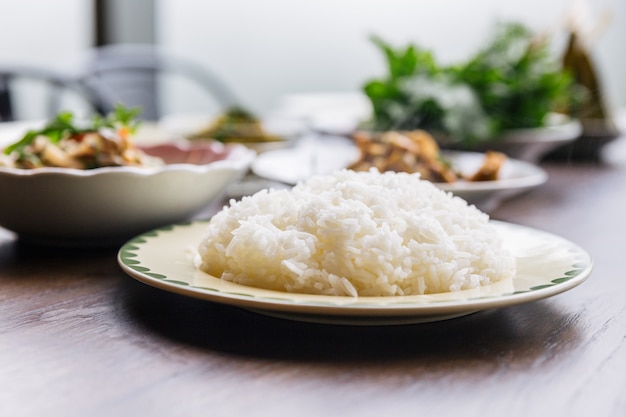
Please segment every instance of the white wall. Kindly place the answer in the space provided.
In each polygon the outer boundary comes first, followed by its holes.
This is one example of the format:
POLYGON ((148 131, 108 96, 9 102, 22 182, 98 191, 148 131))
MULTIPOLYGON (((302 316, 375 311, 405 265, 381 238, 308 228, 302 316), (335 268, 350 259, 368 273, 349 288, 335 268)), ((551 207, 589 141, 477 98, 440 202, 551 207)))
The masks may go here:
MULTIPOLYGON (((0 65, 34 65, 57 69, 65 68, 69 62, 75 62, 92 43, 93 35, 91 21, 92 15, 91 2, 86 0, 0 0, 0 65)), ((38 119, 46 116, 45 103, 45 92, 42 84, 28 82, 20 86, 24 94, 18 94, 21 99, 15 103, 19 117, 26 119, 38 119)))
POLYGON ((56 68, 63 67, 68 60, 75 60, 78 54, 88 47, 92 42, 91 2, 86 0, 0 0, 0 62, 20 62, 45 65, 56 68))
MULTIPOLYGON (((240 0, 154 0, 157 14, 157 41, 174 53, 200 62, 219 74, 251 108, 262 114, 270 110, 281 96, 293 93, 322 91, 327 92, 359 90, 364 81, 383 72, 384 63, 380 54, 367 39, 373 32, 396 44, 415 42, 432 49, 442 63, 462 59, 475 50, 487 36, 493 22, 498 19, 519 19, 536 29, 545 29, 560 21, 574 0, 240 0)), ((76 60, 92 45, 93 36, 91 0, 0 0, 0 63, 29 63, 61 69, 76 60)), ((593 53, 612 105, 626 107, 626 0, 590 0, 591 9, 597 15, 605 11, 613 13, 613 21, 596 43, 593 53)), ((170 108, 194 111, 204 106, 199 95, 190 89, 183 89, 171 98, 170 108)), ((42 103, 35 97, 18 104, 25 117, 38 117, 42 103)))
MULTIPOLYGON (((476 50, 487 37, 493 22, 506 19, 520 20, 540 31, 560 22, 573 2, 567 0, 300 0, 157 0, 157 41, 179 55, 197 60, 220 74, 250 107, 260 113, 267 112, 281 95, 301 92, 358 90, 366 79, 381 74, 384 70, 382 56, 368 41, 369 34, 375 33, 395 44, 414 42, 433 50, 441 63, 459 60, 476 50)), ((596 0, 590 3, 594 14, 609 10, 614 16, 612 24, 595 45, 594 54, 612 105, 626 106, 626 58, 623 44, 626 39, 626 2, 622 0, 596 0)), ((179 97, 172 99, 184 101, 190 98, 179 97)))

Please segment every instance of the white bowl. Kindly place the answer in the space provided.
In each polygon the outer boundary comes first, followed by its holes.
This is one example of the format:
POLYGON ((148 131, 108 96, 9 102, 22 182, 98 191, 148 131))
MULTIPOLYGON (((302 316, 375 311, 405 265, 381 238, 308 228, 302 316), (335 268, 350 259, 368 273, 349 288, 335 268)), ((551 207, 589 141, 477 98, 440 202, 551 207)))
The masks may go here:
POLYGON ((149 154, 162 157, 167 164, 159 168, 111 167, 84 170, 57 168, 18 169, 0 167, 0 193, 2 200, 0 207, 0 226, 16 233, 21 239, 38 243, 66 245, 79 244, 107 245, 120 242, 139 233, 161 226, 190 219, 223 197, 228 186, 243 178, 257 154, 242 145, 224 146, 218 143, 186 144, 171 143, 142 147, 149 154))

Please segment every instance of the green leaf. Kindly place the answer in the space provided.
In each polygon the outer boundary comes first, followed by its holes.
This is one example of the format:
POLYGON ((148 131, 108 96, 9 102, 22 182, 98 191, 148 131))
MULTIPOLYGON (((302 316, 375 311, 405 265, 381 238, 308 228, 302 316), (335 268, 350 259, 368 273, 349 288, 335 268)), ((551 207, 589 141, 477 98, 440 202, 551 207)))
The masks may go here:
POLYGON ((105 117, 98 115, 93 116, 91 122, 82 127, 77 125, 74 120, 74 114, 70 112, 60 112, 41 129, 28 131, 21 139, 5 148, 4 153, 8 155, 14 152, 21 154, 26 147, 33 143, 36 138, 40 136, 45 136, 51 143, 58 143, 62 140, 73 135, 82 133, 98 131, 103 128, 118 128, 126 126, 130 128, 133 133, 136 129, 139 123, 135 119, 140 112, 139 108, 128 109, 121 105, 116 105, 114 111, 105 117))
POLYGON ((516 21, 497 25, 489 42, 464 62, 446 66, 438 65, 432 53, 416 45, 408 45, 402 48, 395 48, 376 35, 370 39, 384 55, 387 66, 387 75, 369 80, 363 86, 364 92, 372 104, 373 116, 367 123, 369 128, 384 129, 423 129, 442 134, 452 141, 468 145, 497 138, 506 130, 518 128, 532 128, 542 126, 549 112, 570 108, 573 101, 581 95, 570 75, 563 70, 558 62, 550 57, 548 41, 539 39, 527 28, 516 21))

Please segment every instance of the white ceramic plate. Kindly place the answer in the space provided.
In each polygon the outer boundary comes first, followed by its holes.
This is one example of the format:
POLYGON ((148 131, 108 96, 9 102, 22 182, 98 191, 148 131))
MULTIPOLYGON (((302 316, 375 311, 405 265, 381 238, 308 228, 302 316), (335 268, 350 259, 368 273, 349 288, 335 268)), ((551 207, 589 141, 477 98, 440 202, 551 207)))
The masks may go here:
POLYGON ((268 315, 294 320, 321 323, 359 325, 386 325, 430 322, 457 317, 488 309, 500 308, 538 300, 564 292, 582 283, 592 271, 592 260, 588 253, 570 241, 552 234, 523 226, 493 221, 494 225, 517 260, 517 274, 512 280, 475 290, 428 295, 399 297, 344 297, 298 294, 267 290, 236 284, 216 278, 197 270, 193 262, 193 253, 205 230, 207 222, 195 222, 164 227, 136 237, 122 246, 118 254, 118 261, 124 271, 137 280, 160 289, 174 293, 243 308, 268 315))
MULTIPOLYGON (((329 174, 338 169, 345 168, 359 157, 359 150, 348 140, 337 137, 327 139, 290 149, 284 149, 263 153, 254 160, 251 167, 252 172, 258 176, 271 180, 293 185, 315 174, 329 174)), ((502 201, 543 184, 547 179, 546 171, 534 164, 514 159, 510 159, 502 166, 499 180, 475 182, 459 181, 452 183, 436 183, 438 187, 463 198, 483 211, 491 211, 502 201)), ((450 161, 453 167, 465 173, 475 172, 483 162, 484 154, 480 153, 457 151, 445 151, 441 153, 450 161)))

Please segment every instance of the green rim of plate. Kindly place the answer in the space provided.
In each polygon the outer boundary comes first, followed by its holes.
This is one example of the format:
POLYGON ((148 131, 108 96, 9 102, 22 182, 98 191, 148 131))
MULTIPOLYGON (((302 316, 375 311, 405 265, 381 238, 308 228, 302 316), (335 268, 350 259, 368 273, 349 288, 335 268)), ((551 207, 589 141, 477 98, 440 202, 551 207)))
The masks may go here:
POLYGON ((555 235, 527 227, 496 221, 491 221, 500 230, 514 238, 537 243, 537 255, 528 258, 547 263, 548 267, 541 265, 540 272, 525 278, 513 277, 514 289, 504 294, 470 295, 461 299, 455 298, 451 299, 444 295, 385 297, 333 297, 303 294, 295 294, 266 290, 229 283, 196 270, 187 259, 187 266, 181 254, 175 254, 177 247, 183 252, 184 246, 195 242, 175 242, 178 234, 201 237, 201 230, 208 225, 208 221, 195 221, 161 227, 142 234, 130 240, 119 249, 118 260, 123 269, 135 279, 165 290, 208 300, 250 308, 265 310, 304 312, 309 314, 386 315, 449 314, 517 304, 545 298, 573 288, 583 282, 591 274, 592 260, 588 253, 573 243, 555 235), (158 250, 165 252, 157 254, 161 266, 155 265, 144 256, 158 250), (170 264, 161 259, 177 256, 173 264, 182 265, 183 269, 163 267, 170 264), (157 249, 155 243, 171 239, 173 248, 157 249), (207 277, 200 286, 189 276, 193 274, 207 277), (550 256, 563 265, 550 271, 550 256), (542 245, 553 249, 547 251, 542 245))

